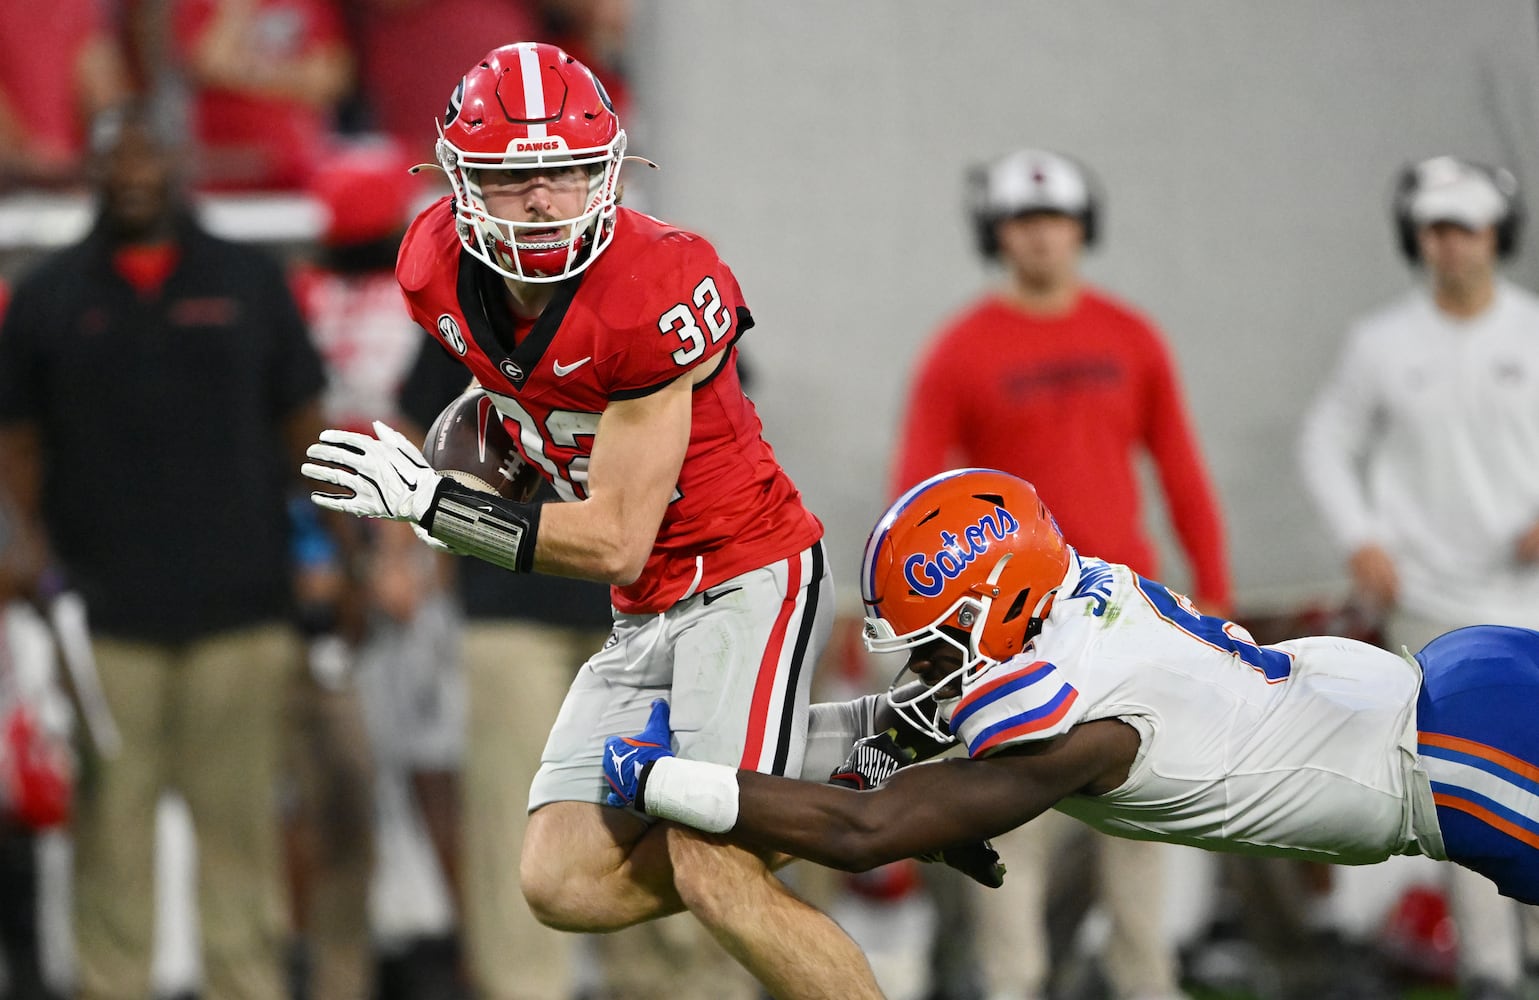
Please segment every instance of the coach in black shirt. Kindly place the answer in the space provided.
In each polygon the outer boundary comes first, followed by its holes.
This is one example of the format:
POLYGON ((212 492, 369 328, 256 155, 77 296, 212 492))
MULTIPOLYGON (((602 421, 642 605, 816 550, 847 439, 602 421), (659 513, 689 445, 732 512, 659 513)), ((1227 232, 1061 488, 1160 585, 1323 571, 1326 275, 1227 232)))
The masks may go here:
POLYGON ((322 426, 317 405, 324 374, 275 259, 215 238, 200 229, 175 183, 178 152, 141 109, 129 107, 98 122, 92 138, 100 213, 85 240, 48 258, 19 283, 0 331, 0 480, 33 536, 44 540, 68 582, 87 600, 103 689, 122 737, 121 752, 100 762, 79 795, 74 832, 74 912, 81 998, 150 996, 155 804, 165 786, 176 786, 189 804, 199 839, 199 908, 207 995, 281 999, 283 915, 273 784, 278 763, 281 695, 302 654, 290 620, 289 536, 284 503, 304 446, 322 426))

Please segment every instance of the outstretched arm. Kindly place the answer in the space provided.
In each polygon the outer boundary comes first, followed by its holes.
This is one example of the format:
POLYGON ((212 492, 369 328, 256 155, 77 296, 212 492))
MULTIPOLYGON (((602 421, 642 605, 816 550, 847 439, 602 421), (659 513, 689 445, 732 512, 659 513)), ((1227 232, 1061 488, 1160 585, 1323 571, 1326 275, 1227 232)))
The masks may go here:
POLYGON ((1070 794, 1107 792, 1125 781, 1139 746, 1135 729, 1114 719, 1085 723, 1038 747, 1007 750, 983 760, 948 759, 903 768, 881 787, 864 791, 789 779, 671 756, 666 703, 658 702, 646 731, 633 738, 611 738, 606 748, 605 773, 615 791, 610 804, 634 803, 650 815, 722 834, 744 846, 782 852, 844 870, 861 871, 891 861, 995 836, 1025 823, 1070 794))
MULTIPOLYGON (((1111 790, 1124 779, 1137 749, 1137 733, 1122 722, 1104 720, 1079 726, 1034 753, 1007 751, 982 760, 952 758, 904 768, 878 789, 860 792, 744 771, 737 772, 738 812, 728 838, 750 847, 780 851, 843 870, 858 871, 962 843, 998 836, 1031 820, 1070 794, 1111 790)), ((648 801, 649 813, 664 804, 648 801)))

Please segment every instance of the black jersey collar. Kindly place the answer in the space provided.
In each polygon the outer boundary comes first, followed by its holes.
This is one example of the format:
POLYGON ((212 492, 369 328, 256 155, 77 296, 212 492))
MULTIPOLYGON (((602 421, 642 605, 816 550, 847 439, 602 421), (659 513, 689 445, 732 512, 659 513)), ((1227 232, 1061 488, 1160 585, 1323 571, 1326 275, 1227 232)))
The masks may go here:
POLYGON ((579 288, 586 271, 560 282, 551 301, 540 314, 530 332, 520 343, 514 344, 514 321, 504 299, 506 292, 500 276, 466 251, 461 250, 457 278, 457 297, 475 343, 517 390, 521 390, 553 340, 579 288))

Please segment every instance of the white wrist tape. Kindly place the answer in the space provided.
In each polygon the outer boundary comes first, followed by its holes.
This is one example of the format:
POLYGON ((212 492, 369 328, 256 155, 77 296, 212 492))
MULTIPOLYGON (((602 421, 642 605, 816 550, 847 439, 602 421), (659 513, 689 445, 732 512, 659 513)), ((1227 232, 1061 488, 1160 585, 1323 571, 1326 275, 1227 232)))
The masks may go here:
POLYGON ((645 811, 654 817, 677 822, 709 833, 724 833, 735 825, 738 813, 737 769, 725 765, 666 756, 656 761, 647 774, 643 797, 645 811))

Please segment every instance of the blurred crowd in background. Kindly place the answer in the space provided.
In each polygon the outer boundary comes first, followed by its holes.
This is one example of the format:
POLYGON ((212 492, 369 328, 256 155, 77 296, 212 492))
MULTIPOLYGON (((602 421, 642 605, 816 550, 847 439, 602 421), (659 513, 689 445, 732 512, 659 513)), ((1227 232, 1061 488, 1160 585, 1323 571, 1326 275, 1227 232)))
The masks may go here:
MULTIPOLYGON (((251 928, 217 900, 201 899, 201 928, 175 900, 152 910, 145 894, 180 892, 222 866, 266 871, 258 855, 206 858, 161 828, 159 860, 130 883, 82 884, 98 867, 50 863, 70 831, 71 785, 85 786, 104 737, 92 720, 88 646, 69 574, 1 507, 6 637, 0 657, 0 901, 5 997, 143 996, 145 991, 269 997, 268 978, 295 998, 491 998, 530 1000, 757 997, 756 986, 685 917, 598 940, 559 935, 531 922, 516 891, 522 798, 567 680, 605 635, 608 608, 602 588, 560 581, 514 581, 490 567, 443 562, 403 531, 324 524, 294 481, 285 564, 300 642, 273 688, 279 796, 269 802, 281 912, 251 928), (73 937, 131 960, 137 941, 181 937, 178 967, 82 975, 73 937), (231 937, 280 933, 270 976, 233 971, 231 937), (73 697, 60 702, 49 672, 72 679, 73 697), (175 847, 186 872, 166 874, 167 847, 175 847)), ((403 312, 392 274, 394 248, 413 212, 442 191, 436 171, 406 172, 433 157, 433 126, 462 72, 492 45, 532 37, 559 43, 599 74, 624 121, 631 110, 625 68, 633 8, 627 0, 54 0, 0 4, 0 196, 84 195, 110 189, 97 155, 122 149, 112 111, 127 105, 193 192, 287 194, 314 200, 323 222, 310 245, 282 247, 289 294, 324 370, 324 386, 286 372, 296 399, 312 392, 325 425, 362 427, 383 418, 417 435, 462 387, 463 374, 431 350, 403 312)), ((1298 996, 1289 960, 1332 963, 1341 997, 1391 996, 1408 985, 1450 988, 1458 977, 1459 938, 1438 879, 1410 878, 1369 922, 1346 926, 1332 914, 1333 870, 1313 864, 1173 863, 1159 883, 1170 854, 1121 862, 1114 893, 1093 894, 1097 850, 1059 832, 1042 851, 1024 914, 988 905, 950 872, 906 862, 853 878, 793 865, 785 877, 839 916, 871 952, 893 999, 1002 1000, 1006 997, 1298 996), (1148 916, 1139 961, 1117 958, 1137 913, 1148 916), (1025 936, 976 932, 976 923, 1042 925, 1025 936), (1033 982, 1002 973, 1029 953, 1042 966, 1033 982), (1151 985, 1117 972, 1129 960, 1151 970, 1151 985), (1184 907, 1179 934, 1160 921, 1184 907)), ((1232 612, 1220 522, 1157 330, 1132 335, 1159 397, 1161 435, 1129 435, 1158 461, 1178 532, 1201 576, 1203 607, 1232 612)), ((1040 207, 1083 226, 1062 262, 1072 271, 1093 235, 1091 176, 1046 159, 1033 176, 1048 194, 986 190, 982 197, 1040 207)), ((895 449, 894 493, 945 456, 933 404, 956 393, 916 383, 914 419, 895 449)), ((1357 604, 1247 622, 1260 642, 1326 631, 1377 640, 1377 620, 1357 604)), ((826 698, 869 688, 880 681, 847 619, 820 668, 826 698)), ((186 796, 203 757, 192 742, 157 781, 186 796)), ((165 260, 120 261, 141 296, 158 291, 165 260)), ((1096 538, 1085 550, 1133 564, 1152 557, 1137 536, 1126 553, 1096 538)), ((1522 952, 1501 970, 1503 997, 1522 989, 1522 952)), ((1087 509, 1054 504, 1073 541, 1096 530, 1071 523, 1087 509)), ((13 252, 0 276, 13 283, 39 255, 13 252)), ((172 736, 171 715, 149 715, 139 737, 172 736)), ((180 649, 187 639, 169 627, 139 640, 180 649)), ((1139 325, 1110 307, 1092 323, 1139 325)), ((125 807, 149 827, 154 800, 125 807)), ((985 220, 985 254, 1000 255, 992 222, 985 220)), ((95 835, 116 842, 124 829, 110 824, 95 835)), ((203 570, 240 574, 240 561, 203 570)), ((234 905, 261 910, 265 896, 234 905)))
POLYGON ((442 115, 453 82, 497 39, 541 38, 558 42, 601 74, 623 115, 626 99, 623 53, 630 10, 626 0, 72 0, 54 4, 7 4, 0 17, 0 189, 67 187, 81 182, 90 123, 95 113, 134 94, 145 97, 192 140, 191 182, 203 191, 303 190, 338 135, 378 133, 397 139, 413 162, 431 161, 433 133, 422 125, 442 115))

